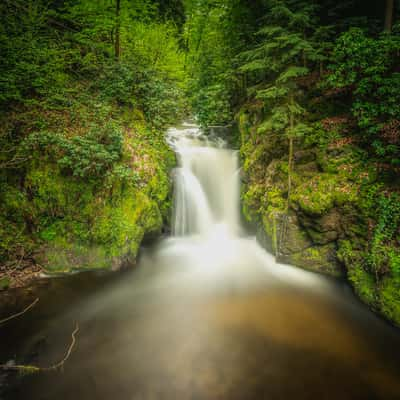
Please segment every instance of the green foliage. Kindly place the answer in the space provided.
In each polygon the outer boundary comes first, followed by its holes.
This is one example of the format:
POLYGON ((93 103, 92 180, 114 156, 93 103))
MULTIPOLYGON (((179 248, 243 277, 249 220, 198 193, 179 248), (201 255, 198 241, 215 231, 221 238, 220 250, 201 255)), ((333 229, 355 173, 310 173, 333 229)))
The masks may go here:
POLYGON ((92 129, 84 136, 76 136, 69 140, 64 140, 61 144, 61 148, 63 156, 58 162, 59 166, 63 169, 71 171, 72 175, 82 178, 101 177, 116 161, 120 160, 122 153, 123 136, 121 130, 113 124, 110 123, 98 132, 98 128, 92 129))
POLYGON ((372 305, 376 305, 377 296, 376 291, 376 284, 374 280, 373 276, 363 269, 362 266, 356 264, 354 267, 349 269, 348 274, 348 278, 354 287, 356 292, 365 303, 372 305))
POLYGON ((266 116, 264 122, 258 127, 258 132, 265 134, 284 134, 287 138, 299 137, 308 133, 310 129, 300 118, 306 113, 300 102, 303 93, 298 84, 298 80, 309 72, 306 65, 307 59, 312 58, 313 50, 312 43, 305 37, 304 29, 311 27, 312 19, 310 7, 300 3, 296 8, 291 9, 284 1, 273 1, 266 17, 267 24, 260 29, 256 34, 258 41, 257 45, 252 49, 242 52, 239 57, 242 61, 239 71, 247 76, 248 80, 256 84, 249 89, 250 94, 263 101, 266 116))
POLYGON ((120 16, 116 16, 116 2, 107 0, 70 0, 59 2, 38 1, 12 2, 8 0, 0 4, 0 168, 0 263, 23 258, 32 259, 43 253, 42 265, 67 270, 73 265, 110 267, 120 255, 130 253, 133 261, 143 234, 150 230, 159 230, 169 205, 169 181, 167 172, 174 160, 163 139, 163 129, 181 119, 187 108, 185 98, 186 73, 179 34, 182 25, 177 27, 170 13, 175 9, 182 11, 182 5, 178 3, 166 5, 152 0, 121 2, 120 16), (120 47, 118 57, 116 52, 118 31, 120 47))
POLYGON ((243 83, 237 75, 235 70, 237 65, 236 56, 245 47, 247 39, 255 29, 257 19, 260 12, 264 8, 263 1, 257 0, 253 1, 251 6, 240 0, 218 0, 214 1, 186 1, 186 8, 187 20, 185 25, 184 38, 188 51, 186 63, 189 74, 189 93, 194 111, 201 125, 208 125, 230 123, 233 118, 233 108, 242 102, 243 83))
POLYGON ((381 193, 376 196, 374 211, 377 221, 374 229, 369 251, 366 260, 368 267, 378 276, 382 275, 388 272, 398 275, 400 251, 396 248, 392 247, 400 238, 399 234, 400 218, 400 197, 397 193, 389 194, 381 193))
POLYGON ((357 121, 362 139, 373 151, 373 155, 387 160, 394 164, 399 164, 399 135, 398 122, 400 118, 400 74, 397 68, 399 62, 400 36, 396 31, 391 36, 385 33, 377 37, 370 37, 362 30, 358 28, 353 28, 338 37, 332 57, 331 73, 328 78, 329 84, 336 88, 346 88, 352 94, 352 112, 357 121))
POLYGON ((300 227, 306 231, 308 240, 315 244, 319 241, 331 241, 322 252, 319 247, 289 255, 291 261, 317 269, 326 262, 327 271, 333 265, 337 246, 337 255, 345 265, 349 279, 359 296, 373 308, 383 313, 393 321, 400 324, 400 261, 398 164, 400 131, 399 104, 399 28, 395 26, 391 34, 382 34, 384 3, 358 0, 340 1, 266 0, 262 2, 228 1, 202 2, 189 23, 191 83, 195 91, 194 108, 203 123, 218 122, 218 112, 224 119, 239 109, 236 117, 241 135, 240 151, 246 183, 242 195, 245 217, 263 228, 272 240, 276 235, 275 216, 285 211, 291 198, 290 214, 298 217, 300 227), (240 22, 232 18, 235 9, 244 12, 240 22), (257 18, 251 11, 257 9, 257 18))
POLYGON ((398 324, 400 324, 400 280, 396 280, 388 278, 385 278, 382 283, 380 302, 380 306, 382 311, 390 320, 394 321, 398 324))
POLYGON ((68 80, 68 75, 65 74, 63 63, 60 63, 61 52, 49 34, 44 36, 41 32, 45 29, 49 15, 49 11, 42 2, 30 2, 29 9, 17 3, 12 7, 8 1, 0 3, 0 13, 3 17, 0 26, 0 62, 2 73, 2 79, 0 79, 0 107, 7 107, 10 103, 35 101, 35 96, 46 95, 55 95, 63 91, 68 80))

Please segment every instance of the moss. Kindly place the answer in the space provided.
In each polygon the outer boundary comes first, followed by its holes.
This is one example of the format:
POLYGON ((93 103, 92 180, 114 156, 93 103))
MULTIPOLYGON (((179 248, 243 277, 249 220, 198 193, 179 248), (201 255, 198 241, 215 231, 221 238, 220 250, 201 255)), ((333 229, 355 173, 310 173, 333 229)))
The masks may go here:
MULTIPOLYGON (((168 172, 174 162, 174 158, 164 141, 163 136, 149 131, 142 127, 135 134, 126 136, 123 161, 119 164, 101 181, 83 181, 64 173, 52 162, 45 159, 34 159, 28 169, 25 180, 25 191, 32 200, 25 203, 24 210, 35 227, 35 237, 38 245, 42 247, 38 260, 49 272, 65 272, 74 269, 101 268, 114 268, 118 265, 133 263, 141 241, 145 233, 161 233, 164 216, 169 215, 170 205, 170 183, 168 172)), ((13 203, 18 203, 22 194, 18 196, 13 194, 8 202, 10 210, 13 203)))
POLYGON ((1 277, 0 280, 0 290, 2 290, 6 289, 10 286, 11 282, 10 278, 6 276, 7 277, 1 277))
POLYGON ((357 187, 353 184, 342 179, 334 174, 318 174, 297 187, 291 199, 305 212, 312 215, 323 215, 335 205, 340 205, 357 200, 357 187))
POLYGON ((382 280, 379 290, 380 296, 380 303, 381 311, 384 315, 395 323, 400 326, 400 280, 391 277, 387 277, 382 280))
POLYGON ((366 303, 371 306, 376 308, 376 285, 374 277, 371 274, 364 270, 360 264, 354 264, 351 266, 348 265, 347 276, 349 280, 353 286, 355 291, 360 298, 366 303))
MULTIPOLYGON (((113 268, 118 263, 132 263, 137 254, 139 246, 145 232, 160 232, 163 224, 161 213, 157 202, 151 199, 145 190, 138 190, 133 187, 129 187, 108 198, 97 197, 95 201, 85 205, 81 211, 75 215, 55 222, 41 231, 40 235, 45 243, 42 263, 50 271, 65 271, 73 269, 102 268, 113 268)), ((167 193, 163 193, 159 198, 162 199, 167 193)))
POLYGON ((110 269, 112 260, 107 254, 103 247, 90 247, 86 246, 59 240, 46 246, 43 261, 44 267, 48 273, 52 273, 69 272, 73 270, 98 269, 110 269))
POLYGON ((286 141, 278 135, 271 135, 258 129, 263 120, 263 111, 247 103, 236 117, 241 135, 240 151, 246 183, 242 196, 244 215, 257 226, 257 237, 268 250, 278 253, 279 260, 308 269, 337 276, 342 273, 342 263, 347 273, 348 278, 358 296, 372 308, 400 326, 400 242, 399 229, 400 217, 399 186, 395 180, 387 180, 377 166, 376 161, 370 158, 364 149, 359 147, 349 131, 342 135, 344 129, 353 129, 349 124, 344 127, 335 125, 335 131, 325 131, 322 124, 316 124, 316 129, 303 139, 296 140, 294 171, 292 178, 291 206, 288 214, 290 219, 283 242, 278 245, 281 230, 279 216, 286 211, 288 150, 286 141))
POLYGON ((238 125, 239 131, 241 134, 241 142, 244 143, 248 140, 250 126, 247 113, 243 110, 238 113, 237 118, 238 125))
POLYGON ((338 277, 343 275, 342 269, 337 262, 335 257, 336 249, 334 243, 322 246, 315 246, 309 247, 300 252, 291 254, 286 260, 289 261, 294 265, 301 267, 305 269, 322 273, 338 277))

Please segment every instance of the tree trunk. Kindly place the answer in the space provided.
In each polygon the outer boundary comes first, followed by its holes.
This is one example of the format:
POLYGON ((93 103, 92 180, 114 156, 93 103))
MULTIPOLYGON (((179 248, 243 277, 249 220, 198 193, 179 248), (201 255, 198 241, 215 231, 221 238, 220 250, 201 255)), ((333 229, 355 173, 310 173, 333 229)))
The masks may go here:
POLYGON ((287 211, 289 211, 290 204, 291 188, 291 176, 293 164, 293 138, 291 135, 289 138, 289 152, 288 171, 288 186, 287 205, 287 211))
MULTIPOLYGON (((288 167, 288 184, 287 205, 287 212, 289 212, 290 205, 291 189, 291 177, 293 166, 293 135, 294 121, 294 117, 292 112, 290 112, 290 117, 289 115, 290 123, 289 145, 288 167)), ((293 101, 292 97, 290 101, 293 105, 293 101)))
MULTIPOLYGON (((304 49, 302 53, 303 63, 303 67, 306 68, 307 68, 307 56, 305 51, 304 49)), ((303 38, 306 42, 306 35, 304 31, 303 34, 303 38)))
POLYGON ((394 0, 386 0, 386 10, 385 14, 384 31, 390 33, 392 30, 393 21, 394 5, 394 0))
POLYGON ((120 0, 116 0, 116 15, 115 34, 115 57, 118 61, 120 57, 120 0))

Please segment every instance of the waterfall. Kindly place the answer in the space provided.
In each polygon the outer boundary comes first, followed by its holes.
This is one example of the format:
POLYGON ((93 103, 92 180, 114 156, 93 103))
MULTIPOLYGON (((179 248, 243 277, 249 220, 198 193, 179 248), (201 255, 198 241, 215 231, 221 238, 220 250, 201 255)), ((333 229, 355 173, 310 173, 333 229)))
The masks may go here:
MULTIPOLYGON (((220 138, 205 135, 198 126, 185 123, 180 127, 168 129, 167 142, 176 153, 178 166, 174 171, 174 203, 172 221, 172 237, 161 242, 155 256, 158 264, 173 266, 177 268, 189 268, 196 278, 196 282, 211 277, 213 286, 236 273, 242 282, 260 282, 268 275, 269 283, 283 280, 287 283, 291 282, 314 285, 318 278, 315 274, 280 264, 278 269, 273 256, 260 247, 255 238, 242 231, 240 225, 240 171, 237 151, 228 149, 225 141, 220 138)), ((322 287, 321 282, 317 287, 322 287)))
POLYGON ((167 135, 168 142, 177 154, 178 166, 174 172, 174 208, 172 229, 174 236, 200 235, 206 236, 217 230, 222 230, 231 235, 237 235, 240 229, 239 206, 239 169, 237 152, 227 149, 223 140, 206 137, 196 125, 185 124, 180 128, 171 128, 167 135))

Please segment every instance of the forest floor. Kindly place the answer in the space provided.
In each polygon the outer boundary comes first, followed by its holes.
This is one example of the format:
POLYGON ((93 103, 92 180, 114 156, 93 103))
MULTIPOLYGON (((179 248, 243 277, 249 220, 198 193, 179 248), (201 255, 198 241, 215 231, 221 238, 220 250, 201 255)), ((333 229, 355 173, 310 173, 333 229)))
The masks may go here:
POLYGON ((6 289, 22 287, 29 285, 35 279, 40 276, 44 269, 39 265, 31 261, 22 261, 11 266, 6 264, 0 266, 0 291, 6 290, 6 289))

